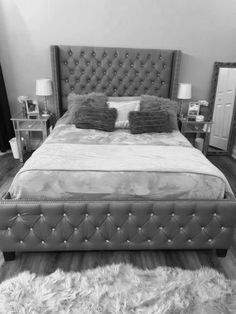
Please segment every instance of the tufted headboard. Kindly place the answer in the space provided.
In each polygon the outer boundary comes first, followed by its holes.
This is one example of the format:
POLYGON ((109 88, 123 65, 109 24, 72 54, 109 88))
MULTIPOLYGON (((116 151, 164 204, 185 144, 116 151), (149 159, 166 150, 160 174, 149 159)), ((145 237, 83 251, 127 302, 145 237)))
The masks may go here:
POLYGON ((57 118, 61 116, 67 109, 67 97, 70 92, 82 94, 93 92, 102 92, 109 96, 139 96, 143 94, 155 95, 168 98, 176 98, 178 79, 181 57, 181 51, 175 50, 147 49, 119 48, 90 47, 72 46, 54 46, 51 46, 51 60, 53 80, 54 81, 55 111, 57 118))

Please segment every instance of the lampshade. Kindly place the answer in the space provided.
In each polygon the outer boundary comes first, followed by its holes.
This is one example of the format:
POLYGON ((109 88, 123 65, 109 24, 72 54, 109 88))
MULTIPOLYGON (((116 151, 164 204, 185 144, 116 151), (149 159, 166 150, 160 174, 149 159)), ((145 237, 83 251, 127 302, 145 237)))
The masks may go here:
POLYGON ((192 85, 188 83, 179 83, 178 90, 177 98, 180 99, 191 99, 192 95, 191 94, 192 85))
POLYGON ((39 96, 48 96, 52 95, 53 92, 52 87, 52 83, 51 79, 40 79, 36 80, 36 95, 39 96))

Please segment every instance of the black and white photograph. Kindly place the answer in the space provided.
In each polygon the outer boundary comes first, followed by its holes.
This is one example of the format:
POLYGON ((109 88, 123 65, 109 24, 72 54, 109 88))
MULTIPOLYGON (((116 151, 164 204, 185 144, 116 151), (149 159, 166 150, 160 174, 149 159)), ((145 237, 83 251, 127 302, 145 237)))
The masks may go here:
POLYGON ((87 0, 0 0, 0 314, 7 314, 75 314, 169 314, 173 313, 198 314, 236 314, 236 53, 236 1, 194 0, 147 0, 143 1, 87 0))
POLYGON ((32 100, 28 99, 27 101, 26 99, 26 113, 29 115, 39 114, 39 110, 37 101, 32 100))

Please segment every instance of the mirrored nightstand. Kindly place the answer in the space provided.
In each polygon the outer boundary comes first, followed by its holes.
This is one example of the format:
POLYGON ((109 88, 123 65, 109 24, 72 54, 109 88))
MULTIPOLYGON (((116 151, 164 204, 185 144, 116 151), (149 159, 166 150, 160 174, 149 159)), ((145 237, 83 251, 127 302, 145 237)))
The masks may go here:
POLYGON ((42 143, 46 139, 49 133, 49 130, 52 125, 53 127, 53 117, 50 113, 50 115, 46 117, 41 116, 40 114, 34 117, 29 118, 25 116, 22 112, 12 117, 11 120, 12 120, 16 138, 19 153, 20 161, 21 162, 23 162, 23 151, 24 149, 22 139, 22 134, 23 132, 27 134, 26 139, 27 143, 26 147, 30 147, 30 137, 32 132, 41 132, 42 134, 42 143))
POLYGON ((203 121, 199 122, 195 121, 188 121, 188 120, 184 118, 180 118, 179 120, 180 124, 180 130, 182 134, 184 134, 189 140, 189 135, 194 135, 194 138, 198 137, 202 137, 203 139, 203 149, 202 151, 205 156, 207 153, 209 142, 211 127, 213 123, 212 121, 203 121))

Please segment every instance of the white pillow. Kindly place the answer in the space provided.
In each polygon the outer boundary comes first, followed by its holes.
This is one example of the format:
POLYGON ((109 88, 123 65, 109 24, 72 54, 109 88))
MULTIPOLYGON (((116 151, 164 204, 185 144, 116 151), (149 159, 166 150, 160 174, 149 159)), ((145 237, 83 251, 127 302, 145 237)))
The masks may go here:
POLYGON ((140 100, 133 100, 131 101, 118 101, 120 102, 114 101, 108 101, 108 107, 111 108, 115 108, 117 111, 117 117, 115 125, 116 128, 129 128, 129 124, 128 117, 130 111, 139 111, 140 109, 140 100))
POLYGON ((111 96, 112 97, 108 97, 108 101, 111 102, 125 102, 123 101, 127 102, 128 100, 128 102, 133 101, 140 101, 141 97, 142 96, 119 96, 115 97, 111 96))

